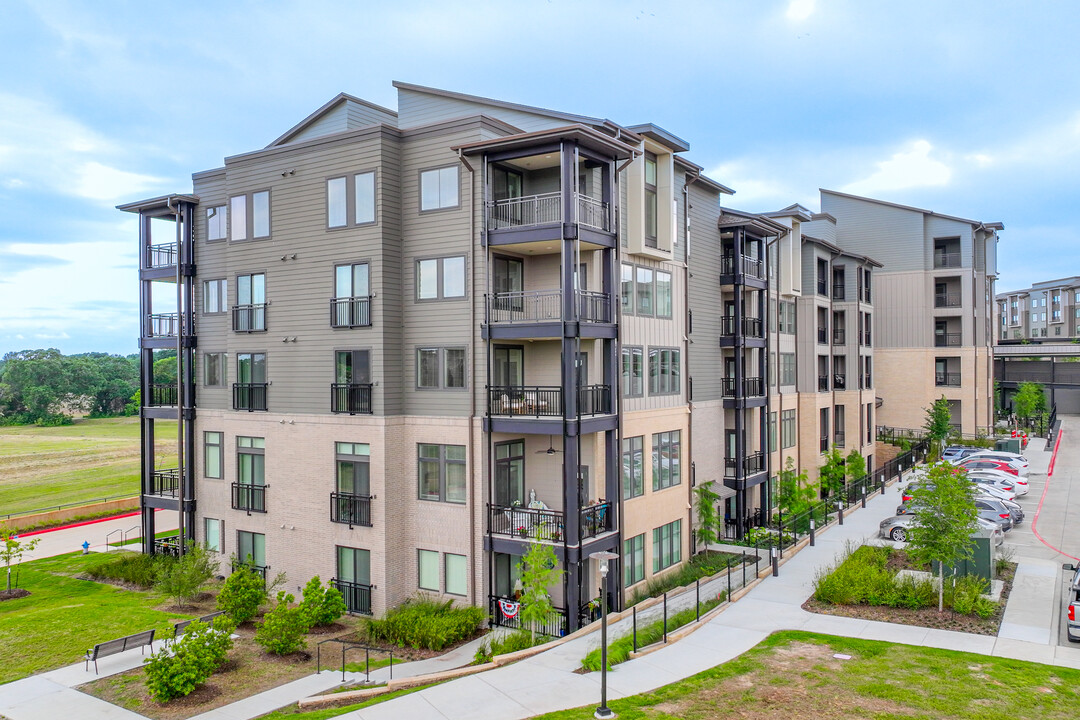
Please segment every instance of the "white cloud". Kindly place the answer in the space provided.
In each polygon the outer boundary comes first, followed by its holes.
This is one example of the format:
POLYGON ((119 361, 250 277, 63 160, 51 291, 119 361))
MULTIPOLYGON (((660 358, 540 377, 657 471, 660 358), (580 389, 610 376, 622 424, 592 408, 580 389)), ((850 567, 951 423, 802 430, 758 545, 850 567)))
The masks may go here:
POLYGON ((916 140, 906 150, 893 154, 891 158, 877 163, 877 171, 869 176, 843 187, 843 191, 861 195, 867 195, 916 187, 947 185, 952 177, 952 169, 944 162, 931 156, 934 147, 927 140, 916 140))
POLYGON ((815 0, 790 0, 786 13, 787 18, 794 21, 801 21, 806 19, 815 11, 815 0))
POLYGON ((96 162, 89 162, 76 169, 73 190, 79 195, 92 199, 109 201, 143 192, 162 183, 164 179, 116 169, 96 162))

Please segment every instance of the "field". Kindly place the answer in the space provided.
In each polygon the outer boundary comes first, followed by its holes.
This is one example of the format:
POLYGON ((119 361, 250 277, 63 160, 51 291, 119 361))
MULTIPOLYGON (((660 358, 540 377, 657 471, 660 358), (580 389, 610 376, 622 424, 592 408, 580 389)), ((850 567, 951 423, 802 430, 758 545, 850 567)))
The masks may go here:
MULTIPOLYGON (((92 501, 109 496, 136 495, 139 488, 139 418, 76 420, 73 425, 56 427, 17 426, 0 428, 0 514, 7 515, 58 505, 92 501)), ((157 421, 157 458, 161 467, 175 466, 176 422, 157 421)))

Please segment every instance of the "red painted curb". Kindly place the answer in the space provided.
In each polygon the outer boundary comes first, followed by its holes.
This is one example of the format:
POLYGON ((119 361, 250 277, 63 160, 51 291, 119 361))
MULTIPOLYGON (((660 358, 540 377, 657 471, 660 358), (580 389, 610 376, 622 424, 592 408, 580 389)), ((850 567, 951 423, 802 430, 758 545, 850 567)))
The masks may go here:
POLYGON ((43 534, 72 528, 95 524, 99 523, 127 517, 131 517, 139 515, 139 511, 135 511, 129 513, 113 516, 84 521, 67 525, 28 532, 20 533, 18 537, 24 537, 43 534))
POLYGON ((1080 558, 1075 557, 1064 552, 1049 543, 1038 533, 1037 528, 1038 517, 1041 512, 1049 486, 1050 477, 1052 476, 1061 439, 1062 431, 1059 429, 1055 444, 1054 450, 1048 467, 1047 480, 1034 517, 1031 526, 1032 531, 1036 538, 1047 547, 1064 556, 1080 562, 1080 558))

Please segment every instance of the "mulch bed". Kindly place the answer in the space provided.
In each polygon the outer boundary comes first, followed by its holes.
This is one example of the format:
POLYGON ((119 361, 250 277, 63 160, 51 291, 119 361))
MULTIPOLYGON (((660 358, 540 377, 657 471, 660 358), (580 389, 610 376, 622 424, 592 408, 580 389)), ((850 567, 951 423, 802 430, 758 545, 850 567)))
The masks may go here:
POLYGON ((20 588, 14 588, 10 590, 0 590, 0 601, 15 599, 28 596, 32 593, 24 589, 20 588))
MULTIPOLYGON (((990 618, 983 619, 975 615, 962 615, 948 608, 939 613, 936 606, 916 610, 883 606, 857 605, 836 605, 820 602, 811 597, 802 606, 804 610, 815 613, 916 626, 990 636, 997 636, 1012 585, 1016 567, 1016 563, 1009 563, 1009 567, 997 576, 1004 584, 998 608, 990 618)), ((888 565, 892 569, 910 568, 902 553, 893 553, 888 565)))

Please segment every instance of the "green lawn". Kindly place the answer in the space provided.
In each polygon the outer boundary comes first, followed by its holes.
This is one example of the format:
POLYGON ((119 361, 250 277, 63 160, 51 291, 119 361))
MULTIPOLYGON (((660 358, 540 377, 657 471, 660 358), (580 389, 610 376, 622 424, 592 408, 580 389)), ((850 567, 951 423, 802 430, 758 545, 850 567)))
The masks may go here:
MULTIPOLYGON (((918 718, 922 720, 965 718, 980 720, 1069 720, 1080 717, 1080 670, 951 651, 798 632, 775 633, 743 656, 697 675, 651 692, 608 703, 622 720, 660 720, 720 718, 829 718, 835 720, 918 718), (838 653, 852 656, 847 660, 832 657, 838 653)), ((595 705, 539 716, 547 720, 592 719, 595 705)))
POLYGON ((129 591, 113 586, 75 578, 89 564, 109 561, 110 557, 98 554, 84 555, 78 553, 23 563, 18 586, 32 592, 28 597, 0 602, 0 643, 5 661, 0 666, 0 684, 80 661, 85 650, 97 643, 156 627, 159 634, 172 628, 170 621, 188 616, 154 610, 163 600, 154 593, 129 591))
MULTIPOLYGON (((93 501, 105 497, 137 494, 139 485, 139 440, 140 426, 138 418, 114 418, 110 419, 78 420, 71 426, 49 427, 24 426, 0 427, 0 506, 4 514, 23 512, 51 506, 93 501)), ((159 466, 175 466, 176 422, 160 421, 156 423, 159 466)))

